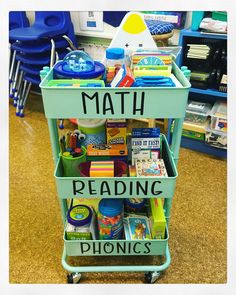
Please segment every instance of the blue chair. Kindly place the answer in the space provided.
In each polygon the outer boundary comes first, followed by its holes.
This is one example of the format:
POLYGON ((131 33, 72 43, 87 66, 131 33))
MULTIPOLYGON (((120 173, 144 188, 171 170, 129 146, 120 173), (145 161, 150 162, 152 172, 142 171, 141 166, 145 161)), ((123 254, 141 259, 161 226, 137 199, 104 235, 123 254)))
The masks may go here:
MULTIPOLYGON (((26 12, 22 11, 18 11, 16 12, 13 11, 9 12, 9 31, 10 31, 17 28, 21 28, 28 27, 29 25, 29 21, 26 15, 26 12)), ((12 84, 12 83, 14 79, 13 74, 14 76, 14 72, 16 65, 15 61, 16 51, 14 50, 13 49, 10 53, 10 60, 9 75, 9 79, 10 87, 14 86, 12 84)))
MULTIPOLYGON (((43 65, 45 66, 49 64, 50 63, 51 55, 50 57, 50 52, 51 51, 40 54, 33 54, 17 53, 16 56, 16 60, 21 62, 22 63, 34 65, 43 65)), ((58 51, 59 58, 62 59, 63 59, 68 52, 69 51, 64 50, 60 50, 62 51, 58 51)))
POLYGON ((48 12, 35 12, 35 21, 32 26, 25 28, 16 28, 9 32, 9 39, 15 41, 11 46, 11 48, 15 54, 15 59, 17 62, 15 67, 14 78, 10 82, 10 98, 13 98, 13 105, 16 106, 16 115, 23 117, 23 113, 28 94, 32 85, 39 85, 40 81, 40 77, 39 73, 42 68, 50 64, 52 43, 51 40, 53 40, 55 45, 55 50, 58 54, 60 60, 69 52, 64 49, 70 46, 76 47, 76 38, 74 33, 74 29, 69 12, 64 12, 50 11, 48 12), (69 40, 68 42, 63 36, 66 36, 69 40))
POLYGON ((10 40, 29 41, 37 40, 41 38, 48 37, 52 37, 63 34, 69 31, 69 28, 71 24, 70 12, 61 12, 51 11, 49 12, 35 12, 35 21, 33 25, 29 27, 25 28, 17 28, 10 31, 9 36, 10 40))
MULTIPOLYGON (((50 39, 41 39, 37 41, 30 41, 26 42, 22 41, 18 41, 14 43, 11 45, 11 49, 14 50, 26 53, 43 53, 43 52, 51 50, 51 44, 50 39)), ((53 38, 53 39, 55 43, 55 48, 57 49, 62 48, 66 48, 68 45, 68 43, 62 36, 58 37, 53 38)), ((65 33, 66 36, 69 37, 74 45, 76 44, 75 40, 75 36, 74 32, 73 25, 72 25, 69 32, 65 33)))
POLYGON ((9 14, 9 31, 14 30, 12 29, 27 27, 29 26, 29 21, 26 15, 26 12, 22 11, 16 11, 18 12, 12 11, 10 11, 9 14))

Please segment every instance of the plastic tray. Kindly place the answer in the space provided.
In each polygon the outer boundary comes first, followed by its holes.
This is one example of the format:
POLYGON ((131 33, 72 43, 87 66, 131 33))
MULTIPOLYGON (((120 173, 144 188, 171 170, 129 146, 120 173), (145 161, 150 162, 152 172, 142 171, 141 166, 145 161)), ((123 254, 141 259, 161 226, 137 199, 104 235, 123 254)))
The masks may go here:
POLYGON ((106 117, 113 118, 140 118, 141 116, 145 118, 183 118, 185 115, 185 110, 190 86, 189 82, 174 62, 172 66, 174 74, 183 87, 148 87, 150 88, 138 87, 116 88, 100 87, 94 88, 90 87, 86 88, 72 87, 48 87, 49 81, 53 79, 53 70, 52 68, 40 84, 42 91, 43 102, 46 117, 51 119, 62 118, 102 118, 106 117))
POLYGON ((210 114, 211 116, 211 129, 216 129, 214 130, 220 131, 227 132, 227 103, 217 101, 214 105, 212 109, 210 114))
POLYGON ((227 133, 225 132, 217 131, 213 129, 209 128, 206 128, 205 141, 206 143, 210 145, 218 148, 227 149, 227 133))
POLYGON ((185 120, 190 122, 197 123, 202 123, 206 122, 208 116, 211 110, 211 106, 210 104, 196 101, 189 101, 189 102, 186 109, 186 115, 185 120))
POLYGON ((118 256, 137 255, 165 255, 169 236, 167 228, 166 229, 166 239, 138 240, 66 240, 65 231, 63 238, 67 256, 115 256, 120 255, 118 256))
POLYGON ((172 198, 173 196, 176 182, 176 178, 178 175, 177 170, 173 156, 168 144, 165 136, 162 133, 162 154, 168 174, 168 177, 124 177, 105 178, 99 177, 100 178, 82 177, 64 177, 63 167, 61 157, 59 157, 56 167, 54 175, 56 179, 56 183, 59 197, 63 199, 68 198, 92 198, 99 197, 103 198, 107 197, 118 198, 124 198, 132 196, 143 198, 159 197, 172 198))

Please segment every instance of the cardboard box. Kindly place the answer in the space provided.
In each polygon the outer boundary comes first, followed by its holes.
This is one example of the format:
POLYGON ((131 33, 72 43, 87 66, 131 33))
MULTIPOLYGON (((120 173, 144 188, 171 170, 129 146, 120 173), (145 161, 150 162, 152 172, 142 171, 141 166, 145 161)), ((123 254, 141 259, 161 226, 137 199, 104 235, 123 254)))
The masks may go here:
POLYGON ((165 164, 163 159, 158 159, 156 160, 151 159, 147 160, 137 160, 136 163, 136 173, 137 177, 168 177, 167 171, 165 167, 165 164))
POLYGON ((127 127, 126 120, 124 119, 108 119, 106 123, 106 128, 107 144, 113 145, 118 144, 126 144, 126 137, 127 127))
POLYGON ((150 220, 150 224, 151 232, 153 239, 164 239, 165 237, 166 220, 163 208, 162 199, 160 198, 151 198, 150 201, 150 210, 151 215, 149 219, 150 220))
POLYGON ((114 145, 110 144, 101 144, 97 145, 89 144, 87 147, 87 156, 127 156, 128 154, 127 145, 125 144, 114 145))

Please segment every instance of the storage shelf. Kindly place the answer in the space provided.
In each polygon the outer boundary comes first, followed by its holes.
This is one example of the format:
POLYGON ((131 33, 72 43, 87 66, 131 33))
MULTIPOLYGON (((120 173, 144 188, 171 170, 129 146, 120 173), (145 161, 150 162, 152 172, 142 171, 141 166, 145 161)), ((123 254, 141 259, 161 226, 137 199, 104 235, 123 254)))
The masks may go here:
POLYGON ((192 150, 197 151, 211 155, 216 157, 223 158, 227 158, 227 150, 225 149, 218 148, 211 146, 207 144, 203 141, 191 139, 186 137, 182 136, 181 143, 181 147, 188 148, 192 150))
POLYGON ((212 89, 203 89, 195 88, 191 87, 190 90, 191 93, 194 93, 206 95, 213 96, 221 98, 227 99, 227 93, 222 92, 212 89))

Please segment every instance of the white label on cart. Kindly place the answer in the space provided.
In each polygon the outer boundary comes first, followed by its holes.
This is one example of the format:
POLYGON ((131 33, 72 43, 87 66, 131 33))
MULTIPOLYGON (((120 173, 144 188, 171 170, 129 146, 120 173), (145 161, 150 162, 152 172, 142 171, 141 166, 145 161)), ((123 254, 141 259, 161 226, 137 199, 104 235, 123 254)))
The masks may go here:
MULTIPOLYGON (((127 103, 125 106, 125 101, 127 102, 127 95, 130 95, 131 92, 127 91, 116 91, 113 96, 108 92, 104 93, 103 98, 99 98, 99 94, 100 93, 96 92, 91 95, 86 93, 87 92, 82 92, 82 105, 84 114, 88 114, 88 110, 92 108, 96 110, 96 114, 107 115, 113 115, 117 113, 125 114, 125 110, 127 103), (116 110, 115 107, 118 103, 113 103, 113 100, 119 101, 119 110, 116 110)), ((138 92, 134 91, 131 98, 130 103, 132 106, 132 111, 133 115, 143 115, 144 111, 145 92, 138 92)))

